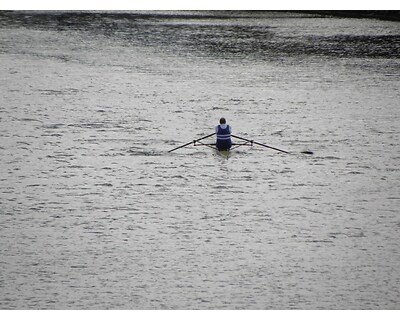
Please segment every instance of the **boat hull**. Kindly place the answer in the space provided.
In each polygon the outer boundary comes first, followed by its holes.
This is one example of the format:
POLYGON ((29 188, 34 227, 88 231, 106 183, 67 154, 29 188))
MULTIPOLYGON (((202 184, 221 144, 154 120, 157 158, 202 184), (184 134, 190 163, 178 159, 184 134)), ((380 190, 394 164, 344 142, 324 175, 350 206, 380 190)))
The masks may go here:
POLYGON ((228 159, 230 157, 231 153, 231 151, 229 150, 217 150, 217 154, 222 157, 226 159, 228 159))

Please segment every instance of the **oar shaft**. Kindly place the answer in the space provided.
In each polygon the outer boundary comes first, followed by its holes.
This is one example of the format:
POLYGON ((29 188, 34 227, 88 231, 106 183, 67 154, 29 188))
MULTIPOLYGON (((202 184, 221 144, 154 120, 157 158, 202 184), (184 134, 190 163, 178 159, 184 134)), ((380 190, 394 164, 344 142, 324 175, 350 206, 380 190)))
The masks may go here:
POLYGON ((176 150, 182 148, 191 144, 207 138, 212 136, 216 134, 215 132, 211 134, 205 136, 192 141, 185 144, 181 146, 180 146, 168 151, 169 152, 175 151, 176 150))
POLYGON ((190 142, 189 142, 181 146, 180 146, 168 151, 169 152, 171 152, 179 149, 189 145, 193 143, 193 141, 192 141, 190 142))
POLYGON ((285 153, 289 154, 289 152, 264 144, 251 140, 244 138, 231 134, 232 137, 246 141, 258 145, 268 148, 285 153))
POLYGON ((253 143, 258 145, 262 146, 278 151, 288 154, 290 153, 290 152, 277 148, 263 144, 253 141, 253 143))

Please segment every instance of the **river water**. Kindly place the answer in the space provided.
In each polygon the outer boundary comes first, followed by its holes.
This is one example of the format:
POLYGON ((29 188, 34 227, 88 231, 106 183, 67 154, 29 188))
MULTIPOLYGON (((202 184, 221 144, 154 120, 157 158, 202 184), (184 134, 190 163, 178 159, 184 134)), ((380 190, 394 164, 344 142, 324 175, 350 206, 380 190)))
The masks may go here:
POLYGON ((200 12, 66 13, 4 12, 0 13, 0 211, 0 309, 400 309, 400 149, 399 145, 400 29, 399 22, 331 17, 286 12, 200 12), (221 116, 226 117, 236 135, 291 152, 286 154, 258 146, 236 148, 227 160, 208 148, 190 146, 168 153, 173 148, 211 133, 221 116))

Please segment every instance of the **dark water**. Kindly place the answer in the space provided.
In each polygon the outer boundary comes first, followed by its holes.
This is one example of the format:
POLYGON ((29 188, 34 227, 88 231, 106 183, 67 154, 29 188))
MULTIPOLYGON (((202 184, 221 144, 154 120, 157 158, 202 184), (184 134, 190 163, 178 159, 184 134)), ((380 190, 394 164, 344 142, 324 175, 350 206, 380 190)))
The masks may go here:
POLYGON ((306 14, 253 12, 49 13, 1 12, 0 17, 0 142, 0 308, 10 309, 398 309, 400 292, 399 213, 399 83, 400 23, 365 19, 335 18, 306 14), (205 147, 187 147, 168 154, 167 150, 209 133, 221 116, 226 117, 237 135, 290 151, 290 156, 257 146, 237 148, 227 160, 205 147))

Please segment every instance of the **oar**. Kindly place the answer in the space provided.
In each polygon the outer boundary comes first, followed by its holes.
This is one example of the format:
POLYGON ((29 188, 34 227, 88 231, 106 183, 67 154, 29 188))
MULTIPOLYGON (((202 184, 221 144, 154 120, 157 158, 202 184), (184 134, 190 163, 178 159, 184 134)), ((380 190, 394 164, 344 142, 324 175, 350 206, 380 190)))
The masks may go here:
POLYGON ((262 146, 268 148, 272 149, 285 153, 290 154, 289 152, 273 147, 260 143, 259 143, 255 141, 244 138, 231 134, 232 137, 246 141, 254 144, 262 146))
POLYGON ((185 144, 181 146, 180 146, 168 151, 169 152, 171 152, 184 147, 189 145, 193 143, 193 144, 199 141, 212 136, 216 134, 215 132, 213 133, 208 135, 192 141, 185 144))

